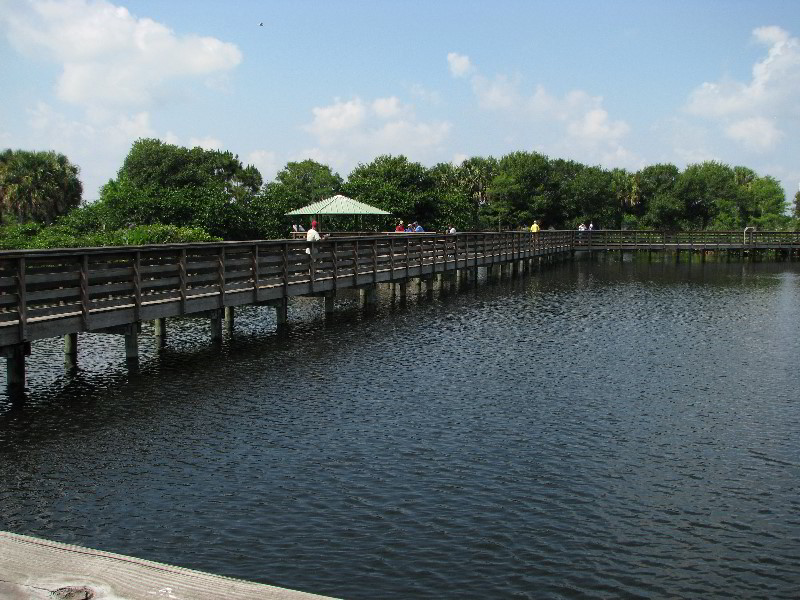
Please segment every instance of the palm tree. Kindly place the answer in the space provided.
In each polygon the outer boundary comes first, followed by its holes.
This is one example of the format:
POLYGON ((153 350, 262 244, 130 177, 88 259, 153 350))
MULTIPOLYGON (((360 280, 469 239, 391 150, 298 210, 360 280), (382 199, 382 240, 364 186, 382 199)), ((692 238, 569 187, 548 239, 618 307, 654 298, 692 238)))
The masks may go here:
POLYGON ((82 193, 82 185, 78 177, 78 168, 70 163, 66 156, 51 151, 45 152, 34 152, 21 150, 13 151, 7 148, 0 156, 0 222, 14 220, 18 222, 33 221, 51 223, 60 215, 79 205, 82 193))

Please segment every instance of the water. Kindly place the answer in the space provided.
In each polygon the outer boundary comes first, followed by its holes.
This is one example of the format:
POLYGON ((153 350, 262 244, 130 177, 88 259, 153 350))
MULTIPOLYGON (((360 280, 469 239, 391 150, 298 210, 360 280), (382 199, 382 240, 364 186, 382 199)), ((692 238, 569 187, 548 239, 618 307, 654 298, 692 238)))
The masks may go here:
POLYGON ((266 583, 347 598, 758 598, 797 598, 800 591, 800 412, 796 358, 800 355, 800 268, 793 264, 665 264, 628 261, 567 264, 520 279, 430 298, 411 296, 404 306, 384 296, 375 314, 364 314, 351 296, 339 301, 335 318, 326 320, 319 300, 301 299, 290 305, 290 329, 277 333, 271 309, 239 310, 234 336, 217 349, 210 346, 205 322, 172 320, 168 348, 158 353, 144 331, 140 371, 126 370, 122 338, 81 336, 78 376, 64 377, 60 341, 34 343, 27 399, 20 404, 0 395, 0 528, 266 583))

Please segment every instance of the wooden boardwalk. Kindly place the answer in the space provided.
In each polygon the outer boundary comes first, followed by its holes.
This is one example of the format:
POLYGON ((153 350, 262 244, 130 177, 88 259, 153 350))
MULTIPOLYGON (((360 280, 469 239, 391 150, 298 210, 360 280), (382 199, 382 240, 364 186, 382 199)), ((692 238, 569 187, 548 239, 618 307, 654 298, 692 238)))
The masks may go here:
POLYGON ((388 283, 403 285, 410 280, 459 273, 476 278, 478 268, 509 267, 515 270, 532 260, 584 251, 722 251, 748 253, 770 250, 796 254, 800 249, 800 232, 673 232, 599 230, 595 231, 544 231, 534 234, 524 231, 441 234, 384 234, 365 236, 335 237, 312 244, 299 240, 289 240, 18 251, 0 251, 0 356, 6 357, 9 388, 25 386, 25 357, 30 351, 30 341, 64 335, 66 364, 77 359, 77 334, 84 331, 125 335, 127 358, 138 357, 138 333, 142 321, 155 321, 155 335, 164 340, 167 318, 186 315, 209 316, 212 339, 221 339, 223 319, 232 317, 235 306, 268 304, 276 307, 279 325, 286 322, 288 299, 293 296, 325 296, 327 313, 333 310, 333 299, 338 289, 361 288, 367 303, 374 301, 376 285, 388 283))
POLYGON ((693 231, 681 232, 598 230, 596 231, 573 232, 574 242, 573 246, 576 250, 603 251, 655 251, 678 252, 686 251, 703 252, 725 251, 753 253, 780 250, 797 252, 800 248, 800 232, 714 231, 693 231))
POLYGON ((0 531, 0 598, 7 600, 156 600, 160 599, 181 600, 322 600, 326 597, 211 574, 122 555, 0 531))

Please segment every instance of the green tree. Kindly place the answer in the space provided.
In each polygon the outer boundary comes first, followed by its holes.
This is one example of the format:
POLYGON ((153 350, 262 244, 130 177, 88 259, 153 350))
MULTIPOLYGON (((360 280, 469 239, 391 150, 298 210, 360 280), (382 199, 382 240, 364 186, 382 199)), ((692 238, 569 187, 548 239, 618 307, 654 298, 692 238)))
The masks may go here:
POLYGON ((498 224, 515 228, 522 225, 529 226, 534 219, 541 219, 548 210, 549 197, 546 193, 550 170, 550 163, 545 155, 520 151, 503 156, 497 164, 496 173, 487 190, 488 201, 481 208, 481 214, 487 226, 491 227, 498 224))
POLYGON ((794 194, 793 213, 794 217, 800 219, 800 190, 794 194))
POLYGON ((544 226, 559 229, 571 227, 579 220, 579 210, 571 188, 572 182, 585 166, 575 161, 560 159, 551 159, 549 177, 546 188, 546 209, 542 215, 544 226))
POLYGON ((51 223, 59 216, 80 204, 82 192, 82 185, 78 177, 79 169, 62 154, 58 154, 52 151, 40 152, 7 149, 0 154, 0 223, 34 221, 42 223, 51 223))
POLYGON ((100 202, 104 204, 109 226, 115 227, 157 224, 203 228, 212 235, 230 239, 242 239, 254 237, 258 228, 251 205, 262 184, 261 175, 255 167, 243 165, 233 153, 197 148, 189 149, 162 142, 156 139, 140 139, 134 143, 117 176, 102 188, 100 202))
POLYGON ((340 192, 342 185, 342 178, 329 167, 308 159, 300 162, 289 162, 276 176, 275 181, 268 183, 253 201, 251 207, 260 237, 285 237, 289 230, 290 218, 285 216, 287 212, 294 210, 315 201, 329 197, 340 192))
POLYGON ((783 188, 777 180, 770 176, 754 178, 748 187, 748 195, 750 199, 747 225, 751 224, 762 230, 780 230, 789 228, 791 219, 787 214, 788 206, 783 188))
POLYGON ((674 164, 656 164, 644 168, 637 172, 634 176, 638 193, 636 197, 636 202, 631 211, 643 226, 652 229, 674 229, 684 217, 684 210, 680 207, 676 192, 677 183, 680 176, 680 170, 674 164), (657 198, 657 204, 653 204, 657 198))
POLYGON ((381 219, 380 226, 384 229, 393 228, 393 222, 398 218, 408 221, 417 221, 427 228, 432 228, 437 218, 433 176, 419 163, 410 161, 404 156, 381 155, 368 164, 360 164, 352 171, 343 187, 343 192, 353 198, 390 212, 395 216, 381 219))
POLYGON ((613 184, 612 172, 596 167, 583 167, 572 180, 568 187, 576 209, 575 220, 572 225, 577 226, 578 222, 591 222, 600 227, 617 229, 621 227, 622 215, 622 206, 618 203, 613 184))
POLYGON ((277 174, 274 182, 268 184, 272 191, 273 197, 278 198, 290 211, 316 201, 330 197, 340 192, 343 182, 341 177, 328 166, 309 159, 299 162, 290 162, 277 174))
POLYGON ((459 231, 468 231, 473 229, 474 219, 473 209, 474 205, 474 198, 469 188, 463 184, 462 175, 459 168, 450 163, 440 163, 429 169, 429 174, 433 181, 433 192, 436 211, 434 221, 430 224, 431 228, 442 229, 450 225, 454 226, 459 231))
POLYGON ((686 213, 684 204, 680 200, 674 193, 666 191, 656 193, 656 195, 649 200, 647 211, 642 219, 642 225, 648 229, 653 229, 673 231, 680 230, 688 228, 685 218, 686 213))
POLYGON ((676 195, 684 205, 686 224, 693 229, 705 229, 713 224, 719 228, 728 228, 740 219, 742 199, 734 170, 728 166, 712 160, 699 164, 689 165, 680 176, 676 186, 676 195))
POLYGON ((463 161, 457 168, 458 184, 459 188, 470 197, 469 216, 469 222, 463 229, 476 230, 480 229, 480 209, 489 202, 488 189, 497 172, 498 165, 497 160, 492 157, 485 158, 481 157, 471 157, 463 161))

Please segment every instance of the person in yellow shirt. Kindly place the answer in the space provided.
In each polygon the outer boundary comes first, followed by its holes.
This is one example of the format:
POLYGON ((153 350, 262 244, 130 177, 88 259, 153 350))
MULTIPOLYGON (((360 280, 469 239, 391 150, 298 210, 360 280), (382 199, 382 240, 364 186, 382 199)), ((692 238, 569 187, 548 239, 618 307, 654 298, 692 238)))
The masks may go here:
POLYGON ((532 233, 536 233, 540 231, 540 228, 538 220, 535 220, 531 226, 530 228, 530 232, 532 233))

